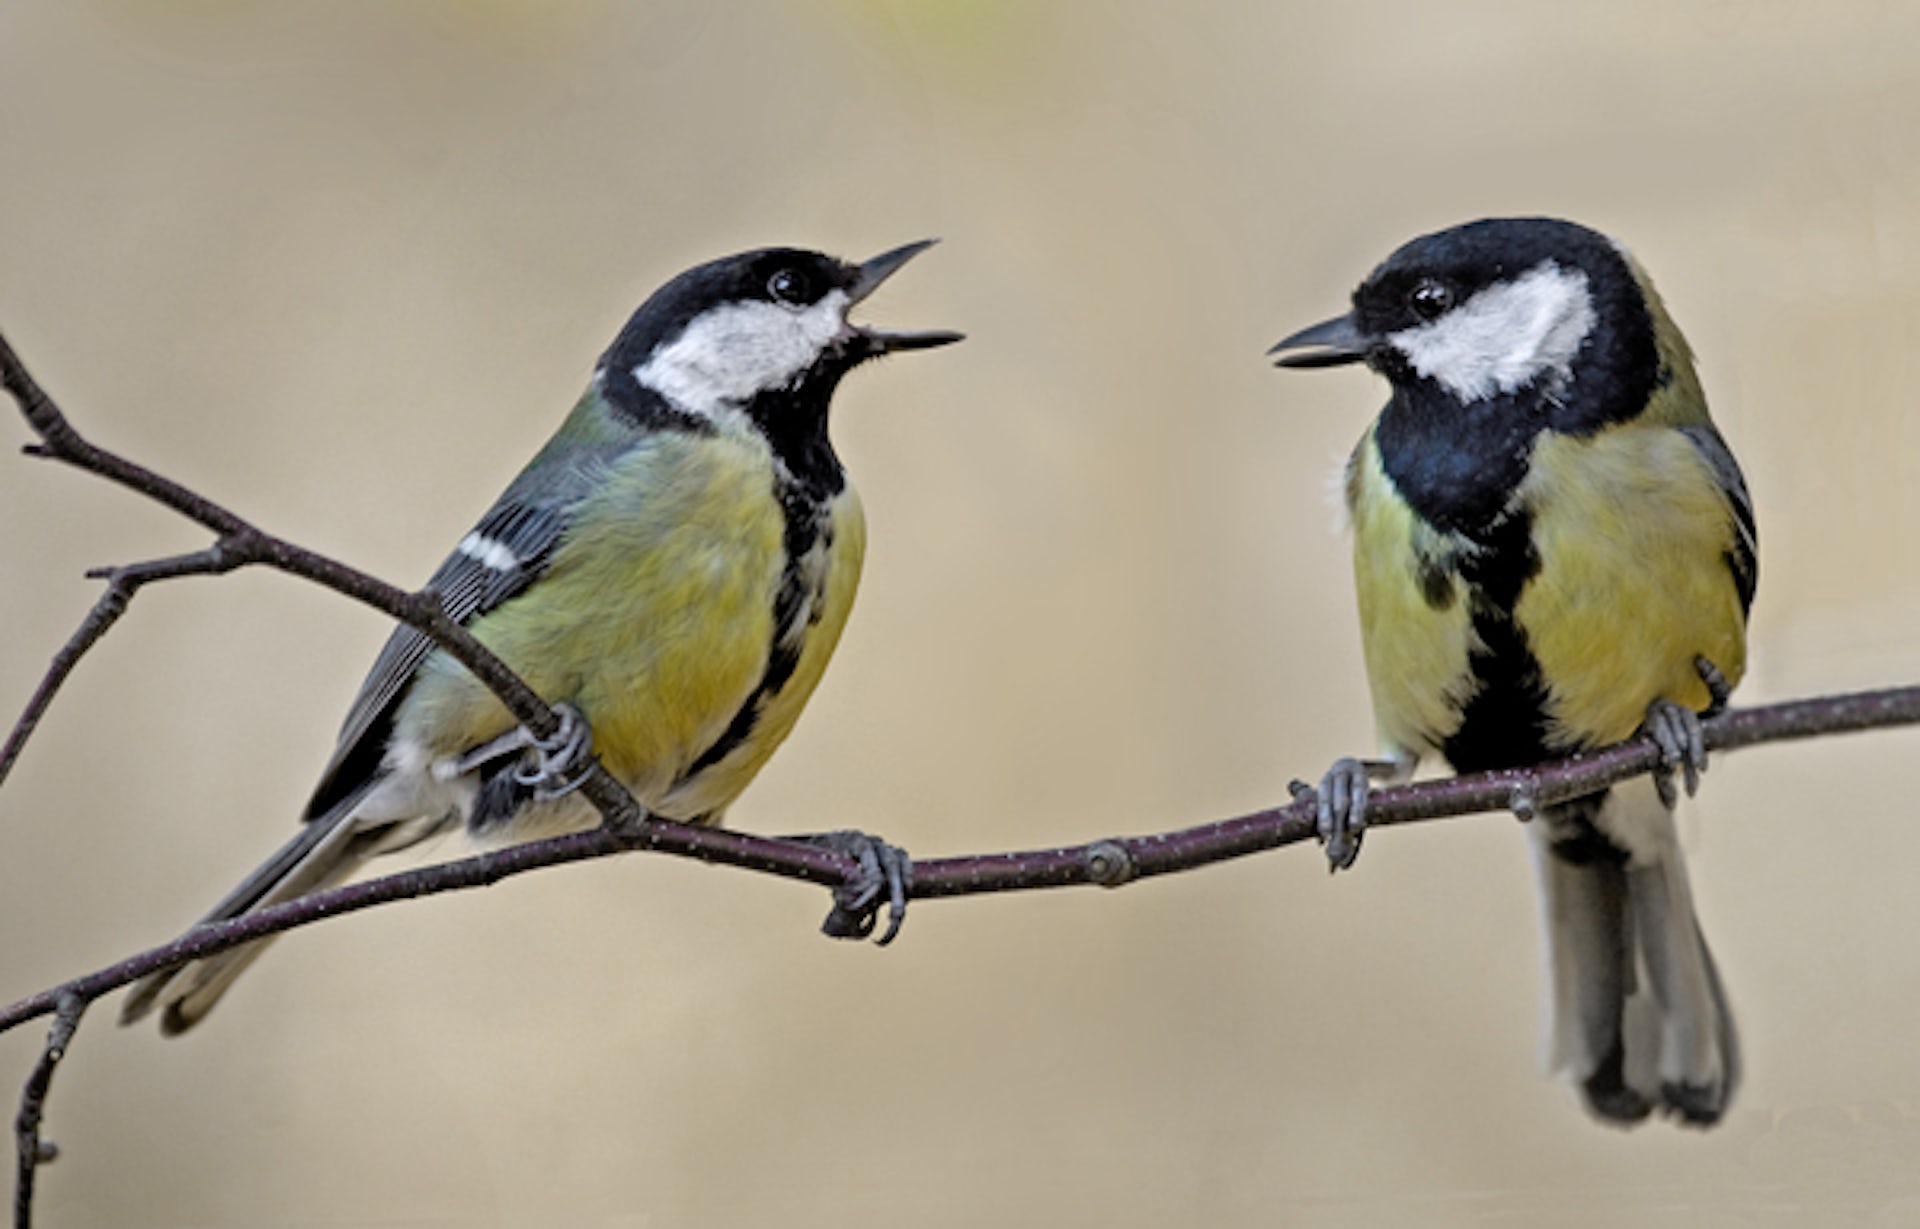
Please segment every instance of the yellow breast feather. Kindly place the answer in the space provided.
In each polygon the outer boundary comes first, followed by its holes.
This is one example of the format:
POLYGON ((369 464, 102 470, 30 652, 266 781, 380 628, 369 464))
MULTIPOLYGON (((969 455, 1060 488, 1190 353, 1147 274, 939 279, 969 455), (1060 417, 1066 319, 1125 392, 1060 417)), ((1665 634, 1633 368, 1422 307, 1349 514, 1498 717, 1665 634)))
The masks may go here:
POLYGON ((832 540, 824 549, 825 582, 820 597, 812 610, 793 672, 778 692, 766 700, 748 737, 718 761, 675 788, 661 804, 663 814, 709 815, 717 821, 721 812, 746 787, 792 730, 832 656, 853 605, 864 557, 866 533, 863 511, 854 488, 849 484, 833 501, 827 521, 832 540))
MULTIPOLYGON (((550 702, 571 702, 593 729, 595 753, 644 805, 652 806, 699 753, 719 736, 762 676, 773 635, 772 597, 782 575, 784 518, 772 492, 769 453, 757 438, 664 433, 615 461, 575 519, 575 526, 541 581, 542 602, 510 601, 476 621, 472 630, 550 702)), ((515 724, 494 698, 442 654, 428 660, 398 719, 405 727, 433 731, 440 752, 452 754, 499 736, 515 724)))
POLYGON ((1415 757, 1435 749, 1459 727, 1462 707, 1472 686, 1468 655, 1478 644, 1461 584, 1451 565, 1460 545, 1423 521, 1397 492, 1384 471, 1375 438, 1370 432, 1350 460, 1347 493, 1354 538, 1354 566, 1362 639, 1376 722, 1384 752, 1415 757))
POLYGON ((1652 701, 1662 696, 1701 711, 1711 700, 1693 665, 1703 655, 1736 684, 1745 668, 1744 609, 1725 557, 1735 544, 1729 501, 1691 441, 1679 431, 1641 419, 1581 437, 1546 434, 1539 439, 1521 496, 1533 513, 1533 538, 1540 564, 1515 609, 1550 691, 1549 743, 1571 747, 1615 742, 1635 732, 1652 701))

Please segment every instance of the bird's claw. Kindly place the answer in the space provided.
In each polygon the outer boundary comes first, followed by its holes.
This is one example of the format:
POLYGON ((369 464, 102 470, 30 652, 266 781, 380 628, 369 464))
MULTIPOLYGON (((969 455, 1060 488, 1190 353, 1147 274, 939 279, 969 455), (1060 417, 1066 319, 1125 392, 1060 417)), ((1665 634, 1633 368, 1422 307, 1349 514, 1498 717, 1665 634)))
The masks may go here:
POLYGON ((1350 868, 1357 858, 1366 826, 1365 812, 1371 777, 1366 764, 1355 757, 1343 757, 1336 761, 1322 778, 1317 793, 1317 835, 1324 847, 1331 872, 1350 868))
POLYGON ((882 903, 886 907, 887 925, 874 942, 885 947, 899 934, 906 912, 907 897, 912 883, 912 860, 904 849, 858 831, 849 830, 788 838, 838 852, 855 860, 860 870, 834 890, 834 906, 822 925, 822 932, 833 938, 863 939, 875 932, 882 903))
POLYGON ((1659 762, 1653 774, 1656 789, 1663 804, 1670 809, 1677 804, 1678 796, 1673 779, 1676 769, 1682 773, 1687 796, 1692 796, 1697 792, 1700 775, 1707 768, 1707 752, 1698 714, 1691 709, 1663 697, 1649 705, 1642 729, 1655 743, 1659 751, 1659 762))
POLYGON ((1714 716, 1725 710, 1731 699, 1732 685, 1721 670, 1712 662, 1703 656, 1695 656, 1694 663, 1696 672, 1709 692, 1710 702, 1705 715, 1714 716))
POLYGON ((532 761, 514 769, 513 779, 517 784, 530 788, 535 801, 550 802, 571 794, 582 785, 591 759, 592 732, 586 721, 573 706, 563 703, 552 706, 561 723, 554 734, 544 739, 526 733, 526 749, 532 752, 532 761))
POLYGON ((591 759, 592 730, 582 715, 571 704, 559 703, 552 706, 560 724, 552 736, 542 739, 522 725, 490 741, 467 751, 442 770, 449 776, 463 776, 510 757, 518 757, 523 761, 512 769, 512 781, 530 790, 535 801, 553 801, 571 794, 583 784, 591 759))

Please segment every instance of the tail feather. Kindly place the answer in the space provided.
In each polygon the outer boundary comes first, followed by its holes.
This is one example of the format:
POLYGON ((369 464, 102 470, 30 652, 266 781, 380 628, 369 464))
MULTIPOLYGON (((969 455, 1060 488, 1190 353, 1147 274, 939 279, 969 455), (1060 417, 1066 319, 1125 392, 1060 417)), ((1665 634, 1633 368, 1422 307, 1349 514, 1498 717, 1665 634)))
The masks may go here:
MULTIPOLYGON (((368 829, 353 820, 352 799, 331 813, 307 823, 298 834, 224 897, 200 920, 200 924, 230 919, 343 882, 374 853, 385 850, 386 827, 368 829)), ((136 982, 123 1004, 119 1019, 122 1025, 132 1024, 162 1007, 161 1032, 170 1035, 186 1031, 209 1011, 235 979, 258 957, 272 940, 270 936, 174 968, 158 971, 136 982)))
POLYGON ((1539 886, 1548 984, 1547 1036, 1549 1069, 1572 1078, 1592 1113, 1623 1125, 1641 1121, 1657 1107, 1693 1125, 1710 1125, 1721 1117, 1739 1082, 1739 1049, 1732 1013, 1697 920, 1672 814, 1659 800, 1650 782, 1636 782, 1550 810, 1531 826, 1539 886))

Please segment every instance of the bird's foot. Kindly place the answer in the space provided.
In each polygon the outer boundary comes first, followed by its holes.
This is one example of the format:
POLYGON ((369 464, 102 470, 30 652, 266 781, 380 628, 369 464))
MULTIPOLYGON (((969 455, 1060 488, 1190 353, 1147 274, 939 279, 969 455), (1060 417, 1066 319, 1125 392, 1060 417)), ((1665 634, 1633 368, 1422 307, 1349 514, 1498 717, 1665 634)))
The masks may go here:
POLYGON ((1652 775, 1661 802, 1670 809, 1677 804, 1678 796, 1673 780, 1676 769, 1682 773, 1687 795, 1692 796, 1697 791, 1700 775, 1707 768, 1707 752, 1698 714, 1685 706, 1663 697, 1650 703, 1641 730, 1653 739, 1659 750, 1659 762, 1652 775))
POLYGON ((513 768, 513 782, 530 789, 536 801, 552 801, 566 796, 579 788, 591 763, 591 728, 576 708, 564 703, 552 706, 561 723, 553 736, 543 739, 521 726, 463 754, 443 769, 448 777, 464 776, 508 757, 520 757, 524 761, 513 768))
POLYGON ((822 925, 822 932, 833 938, 861 939, 873 934, 883 902, 887 910, 887 925, 875 942, 883 946, 894 940, 905 918, 908 891, 912 882, 912 860, 903 849, 861 832, 849 830, 784 838, 837 852, 856 860, 860 871, 834 891, 834 907, 822 925))
POLYGON ((562 703, 552 706, 561 723, 553 735, 543 739, 528 734, 528 748, 532 753, 532 761, 514 769, 515 783, 530 788, 536 801, 547 802, 565 797, 580 787, 591 764, 592 731, 585 719, 573 705, 562 703))
POLYGON ((1317 797, 1317 837, 1324 847, 1331 872, 1350 868, 1357 858, 1366 826, 1366 804, 1372 777, 1378 767, 1354 757, 1341 757, 1324 775, 1317 790, 1299 781, 1291 782, 1289 788, 1296 799, 1313 792, 1317 797))

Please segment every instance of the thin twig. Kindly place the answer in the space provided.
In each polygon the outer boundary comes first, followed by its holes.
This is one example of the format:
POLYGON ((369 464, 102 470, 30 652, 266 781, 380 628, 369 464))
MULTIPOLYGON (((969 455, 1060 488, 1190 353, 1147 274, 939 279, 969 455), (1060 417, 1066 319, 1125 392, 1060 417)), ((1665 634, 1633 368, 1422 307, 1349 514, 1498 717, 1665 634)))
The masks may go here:
POLYGON ((134 593, 146 582, 186 575, 215 574, 239 565, 236 537, 225 537, 204 551, 88 574, 108 581, 107 587, 52 663, 0 751, 0 786, 5 780, 50 703, 82 656, 99 641, 126 611, 134 593))
MULTIPOLYGON (((1160 834, 1110 838, 1052 849, 915 861, 910 896, 927 898, 1090 884, 1113 887, 1141 878, 1179 872, 1308 840, 1316 835, 1316 799, 1310 794, 1282 807, 1160 834)), ((1651 738, 1638 738, 1599 751, 1533 767, 1467 775, 1372 791, 1367 806, 1368 826, 1384 826, 1497 811, 1530 814, 1534 809, 1588 794, 1653 770, 1659 753, 1651 738)), ((1702 723, 1708 747, 1722 750, 1825 734, 1920 724, 1920 685, 1732 710, 1702 723)))
MULTIPOLYGON (((516 719, 539 737, 550 737, 558 728, 558 718, 542 699, 464 628, 449 618, 432 590, 409 593, 368 574, 264 532, 231 511, 177 483, 87 441, 32 378, 4 336, 0 334, 0 383, 14 398, 42 443, 25 448, 29 455, 60 461, 107 479, 160 502, 214 532, 220 539, 209 562, 208 553, 136 565, 109 574, 110 578, 135 572, 145 581, 195 574, 211 574, 258 563, 306 579, 373 607, 424 632, 500 698, 516 719)), ((86 640, 76 633, 41 684, 27 714, 36 720, 77 660, 99 635, 86 640)), ((584 792, 597 804, 606 801, 601 813, 637 814, 637 809, 608 773, 597 769, 589 776, 584 792)), ((15 756, 26 737, 17 724, 7 748, 15 756)), ((123 608, 137 582, 119 600, 123 608)), ((107 626, 119 615, 103 618, 107 626)))
MULTIPOLYGON (((626 834, 607 827, 543 840, 330 889, 226 921, 198 925, 173 941, 0 1008, 0 1033, 51 1011, 69 993, 91 1000, 150 973, 317 920, 403 899, 483 886, 542 867, 644 849, 829 886, 845 880, 848 860, 814 846, 749 834, 655 820, 626 834)), ((1135 879, 1179 872, 1308 840, 1315 835, 1315 800, 1310 795, 1281 807, 1165 833, 1120 837, 1046 849, 914 861, 909 894, 918 899, 1086 885, 1116 887, 1135 879)), ((1368 825, 1384 826, 1496 811, 1524 811, 1586 794, 1652 770, 1659 756, 1651 739, 1639 738, 1600 751, 1545 765, 1422 782, 1369 794, 1368 825)), ((1920 724, 1920 685, 1733 710, 1702 723, 1709 747, 1724 749, 1859 730, 1920 724)))
MULTIPOLYGON (((215 532, 220 538, 209 552, 134 565, 108 573, 109 589, 52 664, 0 752, 0 782, 21 751, 45 710, 80 658, 118 618, 141 583, 187 575, 213 574, 252 564, 263 565, 314 582, 370 606, 422 631, 494 693, 519 723, 538 737, 550 737, 560 728, 557 714, 521 679, 465 628, 447 615, 438 595, 429 589, 409 593, 375 577, 263 531, 222 506, 177 483, 87 441, 32 377, 4 336, 0 334, 0 384, 13 396, 42 443, 25 448, 30 455, 61 461, 148 496, 215 532)), ((611 826, 632 827, 646 822, 646 815, 621 784, 595 760, 582 779, 580 790, 611 826)))
POLYGON ((318 920, 404 899, 485 886, 531 870, 635 850, 662 852, 835 887, 848 876, 852 860, 813 846, 724 830, 699 828, 657 819, 627 831, 604 825, 587 831, 538 840, 448 862, 408 870, 312 894, 226 920, 198 924, 174 940, 0 1009, 0 1033, 54 1009, 64 994, 73 993, 90 1000, 151 973, 318 920))
POLYGON ((23 1089, 15 1124, 17 1168, 14 1214, 15 1229, 31 1229, 32 1204, 38 1167, 56 1159, 58 1149, 51 1141, 41 1139, 40 1129, 46 1098, 55 1069, 63 1058, 90 999, 77 993, 66 993, 61 996, 41 1055, 23 1089))

